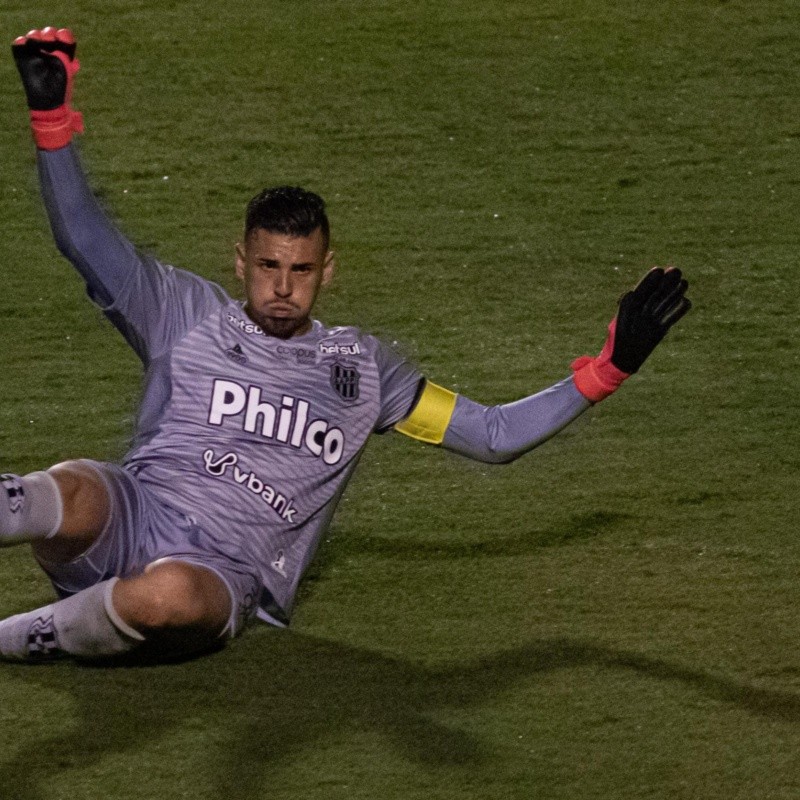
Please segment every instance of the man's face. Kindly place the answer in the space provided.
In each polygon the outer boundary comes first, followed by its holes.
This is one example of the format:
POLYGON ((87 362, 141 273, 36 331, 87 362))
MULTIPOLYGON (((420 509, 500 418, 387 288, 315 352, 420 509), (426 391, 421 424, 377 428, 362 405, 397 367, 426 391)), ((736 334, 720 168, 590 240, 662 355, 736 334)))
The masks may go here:
POLYGON ((308 236, 291 236, 258 228, 250 232, 244 242, 236 245, 236 274, 244 285, 246 300, 245 311, 268 334, 285 339, 306 333, 311 329, 310 313, 321 286, 329 283, 333 275, 334 263, 332 252, 326 249, 321 229, 316 229, 308 236))

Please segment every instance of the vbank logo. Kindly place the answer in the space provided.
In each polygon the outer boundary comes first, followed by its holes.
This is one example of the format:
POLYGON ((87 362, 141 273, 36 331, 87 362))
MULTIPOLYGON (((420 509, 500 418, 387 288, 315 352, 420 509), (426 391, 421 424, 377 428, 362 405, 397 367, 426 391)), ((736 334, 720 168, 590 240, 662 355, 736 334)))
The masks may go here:
POLYGON ((252 472, 241 470, 238 466, 239 458, 236 453, 229 452, 218 458, 212 449, 208 449, 202 454, 206 471, 211 475, 218 478, 225 477, 230 466, 232 470, 230 476, 235 482, 262 500, 285 521, 294 522, 294 516, 297 512, 293 498, 289 498, 279 492, 273 487, 259 478, 252 472))

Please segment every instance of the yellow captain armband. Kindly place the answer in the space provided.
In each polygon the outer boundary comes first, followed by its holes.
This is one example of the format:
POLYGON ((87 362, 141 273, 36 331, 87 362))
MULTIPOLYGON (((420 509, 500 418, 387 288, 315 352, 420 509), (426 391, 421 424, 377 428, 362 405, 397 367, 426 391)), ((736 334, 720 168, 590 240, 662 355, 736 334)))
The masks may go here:
POLYGON ((417 403, 410 415, 394 426, 395 430, 414 439, 433 444, 441 444, 450 421, 456 404, 457 394, 430 382, 427 382, 417 403))

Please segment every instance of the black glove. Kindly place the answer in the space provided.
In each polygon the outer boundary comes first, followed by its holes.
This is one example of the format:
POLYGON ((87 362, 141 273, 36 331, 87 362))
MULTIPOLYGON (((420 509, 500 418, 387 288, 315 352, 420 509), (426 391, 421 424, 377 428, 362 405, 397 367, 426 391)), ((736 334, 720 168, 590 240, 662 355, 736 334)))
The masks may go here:
POLYGON ((29 108, 34 139, 40 148, 50 150, 57 149, 69 143, 74 132, 83 132, 82 116, 70 107, 73 77, 79 68, 79 62, 75 59, 76 43, 70 30, 48 27, 41 30, 33 30, 24 36, 19 37, 12 43, 12 53, 23 83, 29 108))
POLYGON ((629 376, 637 371, 667 332, 692 307, 690 302, 684 295, 689 283, 682 278, 680 270, 673 268, 653 268, 634 289, 621 297, 617 316, 609 323, 607 339, 598 357, 583 356, 572 362, 576 388, 592 403, 596 403, 613 393, 629 376))
POLYGON ((689 284, 677 268, 653 268, 633 290, 624 294, 620 301, 616 321, 616 329, 611 357, 611 363, 623 372, 630 374, 637 372, 646 359, 674 324, 690 310, 691 302, 684 296, 689 284))

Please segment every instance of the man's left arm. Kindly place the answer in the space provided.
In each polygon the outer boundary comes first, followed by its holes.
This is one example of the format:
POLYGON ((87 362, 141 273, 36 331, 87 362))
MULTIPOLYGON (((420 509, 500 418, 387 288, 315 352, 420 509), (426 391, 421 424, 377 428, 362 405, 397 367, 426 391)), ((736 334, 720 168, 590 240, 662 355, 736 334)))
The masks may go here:
POLYGON ((431 383, 427 382, 412 413, 395 426, 395 430, 421 441, 442 446, 449 450, 486 463, 506 463, 514 460, 553 436, 592 405, 576 388, 572 376, 538 393, 509 404, 486 406, 431 383))
POLYGON ((422 441, 439 445, 474 459, 490 463, 510 462, 555 435, 592 405, 613 393, 629 376, 637 371, 667 332, 690 309, 691 304, 685 294, 688 284, 679 270, 655 268, 646 275, 636 288, 622 297, 617 315, 610 324, 605 346, 597 357, 584 356, 572 362, 573 375, 543 391, 510 404, 484 406, 429 382, 425 384, 409 415, 394 426, 399 432, 422 441))

